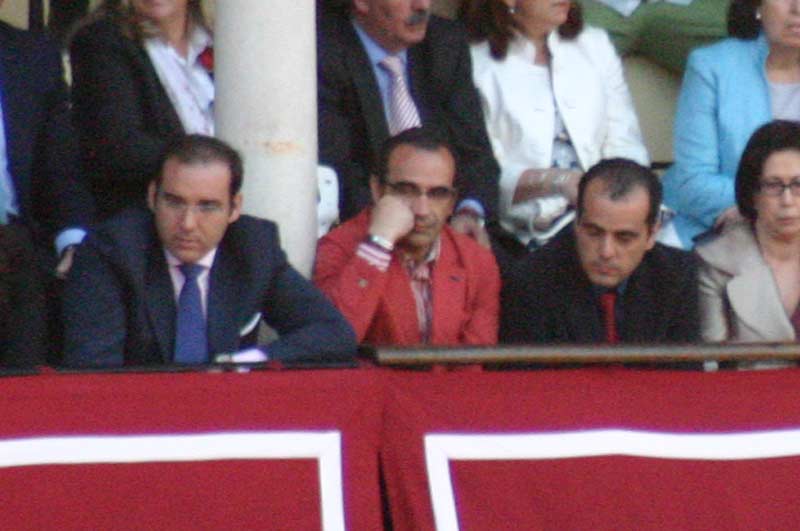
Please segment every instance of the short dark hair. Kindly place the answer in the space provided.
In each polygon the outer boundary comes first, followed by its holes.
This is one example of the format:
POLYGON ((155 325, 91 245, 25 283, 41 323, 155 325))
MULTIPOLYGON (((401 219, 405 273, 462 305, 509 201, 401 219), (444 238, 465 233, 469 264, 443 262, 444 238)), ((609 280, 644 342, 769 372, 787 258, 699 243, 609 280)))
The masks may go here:
POLYGON ((732 0, 728 11, 727 28, 729 36, 745 39, 754 39, 761 33, 761 22, 757 16, 757 12, 762 3, 761 0, 732 0))
MULTIPOLYGON (((502 0, 464 0, 459 8, 458 17, 464 24, 468 33, 470 41, 475 42, 488 41, 492 56, 496 59, 504 60, 513 35, 514 23, 508 7, 502 0)), ((558 27, 558 34, 565 39, 574 39, 583 29, 583 19, 581 7, 577 1, 573 0, 570 5, 566 21, 558 27)))
POLYGON ((239 153, 227 143, 213 137, 196 134, 179 137, 167 146, 161 155, 158 166, 158 170, 153 178, 157 188, 162 185, 164 167, 168 160, 174 159, 183 164, 205 164, 213 162, 222 162, 229 168, 231 177, 230 184, 230 197, 234 196, 241 190, 243 179, 243 162, 239 153))
POLYGON ((657 175, 649 168, 628 159, 620 158, 613 158, 603 160, 591 167, 582 177, 579 183, 577 205, 577 215, 579 219, 582 214, 585 192, 589 183, 594 180, 599 180, 606 184, 608 196, 613 200, 621 199, 626 196, 637 187, 644 188, 649 198, 649 208, 646 222, 648 226, 653 227, 657 221, 663 195, 661 182, 657 175))
POLYGON ((446 149, 455 160, 455 156, 453 150, 448 142, 440 135, 434 131, 426 128, 418 127, 411 128, 389 138, 382 144, 376 164, 374 172, 381 184, 386 182, 388 171, 389 160, 393 152, 401 145, 408 145, 422 150, 434 152, 440 149, 446 149))
POLYGON ((754 223, 757 217, 754 198, 760 187, 760 181, 766 161, 773 153, 786 150, 795 150, 800 152, 800 124, 791 121, 777 120, 767 123, 756 130, 749 140, 742 155, 736 174, 735 185, 736 202, 740 212, 747 219, 754 223))

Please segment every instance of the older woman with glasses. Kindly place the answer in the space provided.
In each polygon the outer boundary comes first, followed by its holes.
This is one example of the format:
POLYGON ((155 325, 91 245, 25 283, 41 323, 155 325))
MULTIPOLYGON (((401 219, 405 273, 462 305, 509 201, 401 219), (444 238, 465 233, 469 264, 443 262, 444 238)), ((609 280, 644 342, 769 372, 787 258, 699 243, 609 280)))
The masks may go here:
POLYGON ((759 128, 747 143, 738 168, 735 183, 736 204, 744 219, 728 225, 718 237, 695 247, 702 263, 699 278, 703 338, 707 341, 761 342, 796 341, 800 331, 800 220, 800 124, 787 121, 773 121, 759 128))
POLYGON ((80 132, 84 170, 90 180, 100 216, 106 217, 130 205, 144 205, 146 186, 156 169, 160 153, 171 140, 188 133, 214 135, 213 103, 214 99, 212 39, 211 31, 204 18, 200 0, 106 0, 85 20, 72 39, 70 53, 73 75, 74 115, 80 132))

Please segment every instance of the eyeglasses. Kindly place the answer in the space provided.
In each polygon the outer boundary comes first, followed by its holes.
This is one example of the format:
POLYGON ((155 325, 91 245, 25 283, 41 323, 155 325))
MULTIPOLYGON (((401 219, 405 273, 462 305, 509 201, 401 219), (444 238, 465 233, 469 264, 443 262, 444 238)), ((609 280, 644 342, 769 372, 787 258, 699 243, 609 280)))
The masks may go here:
POLYGON ((174 195, 159 191, 158 196, 163 202, 164 206, 168 209, 176 213, 182 215, 191 209, 194 214, 199 215, 204 215, 208 216, 222 212, 224 207, 219 202, 213 201, 202 201, 196 204, 191 205, 181 198, 174 195))
POLYGON ((419 198, 424 195, 431 201, 436 202, 444 202, 450 200, 456 196, 457 192, 456 188, 441 186, 433 187, 424 191, 414 183, 402 182, 386 182, 385 186, 390 190, 392 194, 405 199, 413 200, 419 198))
POLYGON ((760 181, 759 188, 762 193, 767 196, 776 197, 782 196, 787 189, 790 190, 792 196, 796 197, 800 197, 800 179, 794 179, 788 183, 785 183, 779 180, 760 181))

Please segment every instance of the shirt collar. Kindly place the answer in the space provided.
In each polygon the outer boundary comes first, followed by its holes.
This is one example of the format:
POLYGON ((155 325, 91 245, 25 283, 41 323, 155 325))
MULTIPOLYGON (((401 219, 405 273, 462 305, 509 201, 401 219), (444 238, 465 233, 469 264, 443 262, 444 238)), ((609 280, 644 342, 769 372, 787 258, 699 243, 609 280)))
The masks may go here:
POLYGON ((213 45, 213 42, 211 36, 205 28, 195 25, 189 38, 189 47, 187 56, 190 64, 192 64, 196 61, 198 56, 207 48, 213 45))
MULTIPOLYGON (((196 263, 202 266, 207 270, 209 270, 213 264, 214 260, 217 250, 217 248, 214 248, 205 255, 199 260, 196 263)), ((165 248, 164 247, 164 252, 167 262, 169 266, 178 267, 184 263, 176 257, 165 248)))
POLYGON ((404 50, 396 54, 392 54, 387 51, 368 35, 366 31, 353 19, 352 24, 359 38, 362 43, 371 63, 373 68, 377 68, 385 57, 391 55, 395 55, 400 58, 405 65, 407 58, 407 51, 404 50))
MULTIPOLYGON (((213 45, 213 39, 207 30, 200 26, 194 26, 188 40, 188 45, 187 56, 185 60, 186 64, 192 65, 197 61, 197 57, 207 48, 213 45)), ((169 51, 177 58, 182 61, 184 60, 166 41, 159 37, 154 37, 146 40, 152 43, 158 48, 164 51, 169 51)))
POLYGON ((404 264, 409 270, 413 270, 418 267, 422 265, 431 265, 434 261, 438 259, 440 253, 441 245, 441 237, 437 237, 428 253, 422 262, 418 264, 415 263, 409 258, 404 259, 404 264))
POLYGON ((619 284, 614 288, 610 288, 603 286, 596 285, 592 284, 592 289, 595 296, 599 298, 603 294, 610 291, 616 292, 616 294, 622 296, 625 292, 627 287, 628 281, 628 277, 619 284))

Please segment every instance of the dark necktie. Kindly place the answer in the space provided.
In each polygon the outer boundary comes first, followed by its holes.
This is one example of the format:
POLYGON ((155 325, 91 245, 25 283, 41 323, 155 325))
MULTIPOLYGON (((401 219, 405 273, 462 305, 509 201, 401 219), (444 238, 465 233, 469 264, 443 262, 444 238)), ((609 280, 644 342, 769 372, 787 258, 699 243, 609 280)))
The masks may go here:
POLYGON ((206 320, 203 312, 200 288, 198 282, 198 277, 204 270, 203 266, 196 264, 182 264, 179 268, 185 280, 179 296, 178 305, 175 342, 175 351, 174 362, 180 364, 197 364, 206 363, 208 359, 208 351, 206 329, 206 320))
POLYGON ((616 325, 615 304, 617 297, 616 291, 610 290, 603 293, 600 297, 600 303, 603 315, 606 337, 606 342, 610 344, 614 344, 618 343, 618 337, 616 325))

